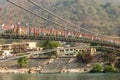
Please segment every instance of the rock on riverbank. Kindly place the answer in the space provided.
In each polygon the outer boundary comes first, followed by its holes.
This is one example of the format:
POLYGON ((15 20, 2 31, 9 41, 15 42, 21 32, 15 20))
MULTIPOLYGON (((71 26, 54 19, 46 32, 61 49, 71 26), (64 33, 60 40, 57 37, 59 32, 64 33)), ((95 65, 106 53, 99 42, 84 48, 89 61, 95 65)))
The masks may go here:
POLYGON ((0 73, 28 73, 29 69, 24 68, 22 69, 12 69, 4 68, 0 68, 0 73))

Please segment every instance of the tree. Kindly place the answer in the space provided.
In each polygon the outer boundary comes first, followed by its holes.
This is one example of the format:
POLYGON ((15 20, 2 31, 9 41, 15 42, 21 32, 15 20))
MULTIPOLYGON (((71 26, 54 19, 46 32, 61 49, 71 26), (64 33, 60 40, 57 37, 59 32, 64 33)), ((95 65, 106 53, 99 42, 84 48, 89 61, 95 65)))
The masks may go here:
POLYGON ((80 52, 77 54, 77 58, 79 62, 87 63, 91 62, 92 58, 91 54, 86 51, 81 51, 83 52, 80 52))
POLYGON ((61 45, 59 44, 61 43, 54 41, 48 41, 48 40, 44 42, 42 46, 44 50, 45 49, 51 49, 56 48, 61 45))
POLYGON ((116 66, 119 70, 120 68, 120 59, 118 59, 116 65, 115 63, 115 68, 116 66))
POLYGON ((97 64, 99 63, 95 64, 93 68, 90 72, 97 73, 98 72, 102 72, 103 71, 103 67, 99 64, 97 64))
POLYGON ((118 69, 114 67, 110 66, 105 66, 103 73, 104 72, 118 72, 118 69))
POLYGON ((25 57, 20 57, 17 62, 20 68, 21 68, 27 65, 28 61, 29 60, 25 57))
POLYGON ((107 53, 103 55, 104 60, 110 63, 110 64, 114 66, 116 62, 117 58, 117 54, 115 53, 107 53))
POLYGON ((84 55, 83 58, 84 62, 87 63, 91 62, 92 58, 91 54, 89 53, 88 53, 84 55))
MULTIPOLYGON (((42 43, 44 44, 40 45, 42 46, 44 50, 49 49, 53 49, 58 47, 59 45, 60 47, 60 43, 56 41, 48 41, 48 40, 42 43)), ((55 51, 50 52, 43 54, 49 56, 47 57, 57 56, 57 52, 55 51)))
POLYGON ((82 62, 82 57, 81 53, 78 53, 77 56, 76 56, 78 61, 81 62, 82 62))

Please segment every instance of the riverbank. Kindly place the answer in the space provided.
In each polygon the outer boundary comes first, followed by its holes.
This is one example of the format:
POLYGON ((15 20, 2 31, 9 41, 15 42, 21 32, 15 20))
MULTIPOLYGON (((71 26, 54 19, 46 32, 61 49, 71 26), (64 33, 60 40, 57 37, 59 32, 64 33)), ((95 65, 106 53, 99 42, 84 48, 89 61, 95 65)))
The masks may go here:
POLYGON ((12 69, 4 68, 0 68, 0 73, 11 74, 18 73, 25 74, 23 73, 28 73, 29 69, 25 68, 19 69, 12 69))
POLYGON ((0 73, 21 73, 19 74, 26 73, 40 73, 38 74, 45 73, 82 73, 87 72, 91 69, 89 68, 84 67, 87 65, 85 64, 81 64, 76 61, 76 58, 57 58, 55 59, 29 59, 27 66, 25 68, 19 69, 17 64, 17 60, 12 60, 1 64, 0 67, 0 73))
POLYGON ((26 69, 28 68, 15 69, 1 68, 0 69, 0 73, 5 74, 36 74, 40 73, 38 74, 49 73, 84 73, 89 72, 84 70, 85 69, 71 69, 57 70, 49 70, 45 72, 43 72, 40 70, 33 68, 26 69))

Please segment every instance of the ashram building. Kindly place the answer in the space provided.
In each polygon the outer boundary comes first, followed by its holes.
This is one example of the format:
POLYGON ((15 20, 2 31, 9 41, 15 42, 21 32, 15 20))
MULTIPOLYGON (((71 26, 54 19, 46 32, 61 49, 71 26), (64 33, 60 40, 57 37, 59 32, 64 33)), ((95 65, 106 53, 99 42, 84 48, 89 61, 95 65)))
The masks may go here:
POLYGON ((58 47, 57 52, 58 55, 62 57, 69 57, 76 56, 77 53, 85 51, 91 54, 92 55, 94 55, 96 52, 96 48, 92 48, 88 47, 84 48, 78 47, 70 47, 66 48, 62 47, 58 47))
POLYGON ((36 42, 25 42, 23 43, 19 43, 5 44, 1 44, 0 47, 0 51, 3 52, 7 50, 8 51, 11 53, 15 54, 16 53, 28 52, 26 51, 35 49, 37 50, 36 42))

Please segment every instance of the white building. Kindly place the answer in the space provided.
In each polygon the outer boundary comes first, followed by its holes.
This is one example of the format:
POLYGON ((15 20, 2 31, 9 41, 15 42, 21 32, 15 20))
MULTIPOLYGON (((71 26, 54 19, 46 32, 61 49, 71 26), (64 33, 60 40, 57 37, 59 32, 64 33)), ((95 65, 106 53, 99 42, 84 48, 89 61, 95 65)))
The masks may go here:
POLYGON ((57 50, 58 55, 62 57, 70 57, 74 56, 79 52, 86 51, 90 52, 91 56, 92 55, 96 52, 96 49, 94 48, 87 48, 73 47, 69 47, 65 48, 63 47, 59 47, 57 50))
POLYGON ((37 48, 36 44, 37 46, 37 42, 26 42, 28 43, 28 47, 29 49, 33 49, 37 48))

